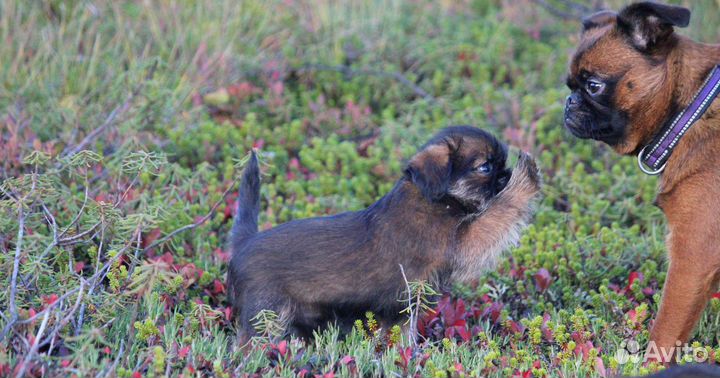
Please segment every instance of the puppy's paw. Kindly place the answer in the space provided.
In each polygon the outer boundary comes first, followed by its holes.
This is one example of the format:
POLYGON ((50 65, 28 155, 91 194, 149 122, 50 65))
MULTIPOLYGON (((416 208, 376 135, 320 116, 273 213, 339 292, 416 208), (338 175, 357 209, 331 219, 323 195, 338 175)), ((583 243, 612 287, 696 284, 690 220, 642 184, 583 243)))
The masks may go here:
POLYGON ((528 153, 521 152, 515 167, 512 172, 510 180, 504 191, 511 193, 519 200, 524 201, 530 201, 539 195, 542 185, 541 174, 534 159, 528 153))

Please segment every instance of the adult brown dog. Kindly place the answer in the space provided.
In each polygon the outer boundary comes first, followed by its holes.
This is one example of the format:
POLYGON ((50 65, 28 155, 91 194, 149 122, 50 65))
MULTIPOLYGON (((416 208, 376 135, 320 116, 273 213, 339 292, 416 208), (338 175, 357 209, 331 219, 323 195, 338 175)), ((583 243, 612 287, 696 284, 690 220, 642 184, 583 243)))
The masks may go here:
POLYGON ((651 341, 666 350, 688 340, 712 293, 717 289, 720 276, 720 114, 720 102, 711 97, 704 103, 695 94, 712 82, 714 67, 720 63, 720 45, 702 44, 675 33, 673 28, 687 26, 690 18, 689 9, 650 2, 630 4, 618 13, 606 11, 595 14, 584 20, 580 43, 571 60, 567 84, 572 92, 566 101, 565 125, 575 136, 603 141, 622 154, 639 154, 642 169, 652 174, 661 174, 657 204, 667 217, 669 230, 667 238, 669 266, 660 309, 651 332, 651 341), (696 121, 680 131, 683 117, 697 104, 705 106, 705 113, 698 112, 696 121), (656 162, 657 166, 648 166, 648 161, 656 162))
POLYGON ((373 311, 385 325, 398 320, 403 306, 400 300, 406 284, 401 273, 401 266, 409 281, 428 280, 441 285, 472 280, 484 269, 491 266, 498 253, 517 240, 521 229, 531 215, 531 202, 539 191, 540 181, 535 163, 528 155, 522 154, 513 173, 506 166, 506 147, 487 132, 471 127, 457 126, 444 129, 431 139, 410 161, 403 176, 391 191, 367 209, 325 217, 295 220, 263 232, 257 233, 257 222, 260 206, 260 180, 257 160, 254 154, 244 172, 232 234, 231 247, 233 252, 227 279, 230 299, 246 336, 254 333, 252 320, 260 310, 272 310, 283 320, 287 330, 303 337, 311 336, 313 330, 333 321, 346 330, 367 311, 373 311))

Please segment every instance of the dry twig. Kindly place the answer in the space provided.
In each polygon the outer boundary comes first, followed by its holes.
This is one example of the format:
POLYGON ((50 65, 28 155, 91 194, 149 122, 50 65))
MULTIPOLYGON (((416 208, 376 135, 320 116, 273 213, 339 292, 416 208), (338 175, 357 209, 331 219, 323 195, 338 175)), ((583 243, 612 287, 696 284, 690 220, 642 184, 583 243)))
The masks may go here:
POLYGON ((413 306, 413 295, 410 283, 409 282, 405 273, 403 265, 399 263, 400 270, 403 277, 408 295, 408 308, 410 308, 409 317, 408 339, 410 342, 412 347, 415 348, 417 341, 417 318, 419 315, 419 306, 420 308, 419 297, 414 309, 413 306))

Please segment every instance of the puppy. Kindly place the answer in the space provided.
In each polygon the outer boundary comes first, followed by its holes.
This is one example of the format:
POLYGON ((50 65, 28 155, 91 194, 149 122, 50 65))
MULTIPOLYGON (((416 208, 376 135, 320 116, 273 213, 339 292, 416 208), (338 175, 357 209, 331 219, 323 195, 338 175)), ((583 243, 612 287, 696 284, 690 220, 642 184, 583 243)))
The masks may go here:
POLYGON ((244 333, 248 336, 253 334, 252 320, 260 310, 273 310, 285 322, 286 330, 302 337, 310 337, 313 330, 333 321, 346 331, 369 310, 385 325, 398 321, 402 309, 401 296, 406 286, 401 271, 401 265, 409 281, 427 280, 442 285, 470 281, 492 264, 500 252, 517 241, 521 230, 531 215, 531 203, 540 190, 540 179, 534 161, 526 154, 521 155, 514 172, 506 168, 506 147, 487 132, 473 127, 459 126, 446 128, 433 137, 409 162, 403 176, 389 193, 366 209, 332 216, 295 220, 263 232, 257 233, 257 220, 260 207, 260 181, 257 159, 253 153, 243 176, 231 238, 232 257, 227 278, 229 297, 244 333))
POLYGON ((580 43, 571 60, 567 84, 572 92, 566 101, 565 126, 577 137, 594 139, 607 143, 619 153, 637 155, 641 169, 648 174, 661 174, 656 204, 663 210, 668 222, 667 248, 670 262, 659 312, 651 332, 651 342, 665 350, 687 341, 713 292, 717 289, 720 276, 720 136, 720 101, 714 98, 720 86, 720 45, 702 44, 675 33, 673 28, 688 26, 691 11, 681 7, 648 2, 641 2, 627 6, 619 12, 604 11, 585 18, 580 43))

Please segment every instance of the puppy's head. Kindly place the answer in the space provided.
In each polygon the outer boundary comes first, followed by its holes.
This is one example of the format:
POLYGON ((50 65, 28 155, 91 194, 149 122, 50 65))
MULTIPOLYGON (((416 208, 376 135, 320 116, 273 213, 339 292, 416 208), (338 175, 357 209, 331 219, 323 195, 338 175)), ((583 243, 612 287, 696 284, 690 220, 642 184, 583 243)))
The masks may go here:
POLYGON ((673 87, 672 74, 680 68, 677 58, 670 60, 679 40, 672 27, 685 27, 689 23, 690 11, 685 8, 649 2, 641 2, 627 6, 618 13, 607 11, 597 13, 583 20, 583 29, 579 46, 571 59, 567 85, 572 90, 566 101, 564 121, 566 128, 577 137, 595 139, 605 142, 621 153, 634 153, 653 136, 672 110, 673 87))
POLYGON ((487 200, 499 193, 507 184, 511 174, 510 170, 506 168, 507 148, 490 134, 480 129, 467 126, 455 126, 444 129, 433 137, 410 161, 405 171, 407 176, 419 189, 426 199, 433 202, 454 201, 460 204, 469 211, 473 211, 483 206, 487 200))

